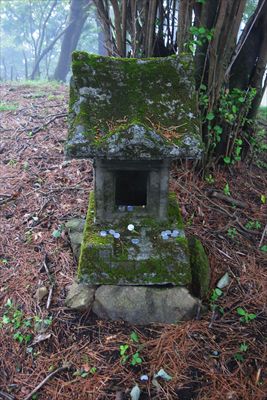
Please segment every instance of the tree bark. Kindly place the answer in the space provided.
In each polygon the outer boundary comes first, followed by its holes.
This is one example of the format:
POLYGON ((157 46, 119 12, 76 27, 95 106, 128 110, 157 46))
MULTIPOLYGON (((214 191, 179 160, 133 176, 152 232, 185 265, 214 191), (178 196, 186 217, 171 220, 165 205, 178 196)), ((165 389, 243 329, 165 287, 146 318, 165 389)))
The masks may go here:
POLYGON ((230 71, 230 79, 229 83, 231 88, 236 87, 240 89, 245 90, 250 87, 257 89, 257 93, 254 99, 247 118, 253 118, 255 117, 264 92, 263 80, 266 68, 267 60, 267 0, 260 0, 254 14, 250 19, 240 40, 240 50, 238 54, 235 58, 234 62, 230 71))
POLYGON ((83 27, 87 18, 86 7, 92 2, 89 0, 72 0, 70 10, 68 25, 63 38, 61 48, 59 59, 55 70, 53 78, 58 81, 65 81, 70 68, 71 58, 71 54, 75 49, 79 40, 83 27))
POLYGON ((178 15, 178 21, 177 38, 177 42, 178 52, 180 52, 184 50, 184 44, 188 42, 190 35, 190 30, 189 30, 192 23, 192 5, 193 1, 191 0, 180 0, 179 2, 178 15))

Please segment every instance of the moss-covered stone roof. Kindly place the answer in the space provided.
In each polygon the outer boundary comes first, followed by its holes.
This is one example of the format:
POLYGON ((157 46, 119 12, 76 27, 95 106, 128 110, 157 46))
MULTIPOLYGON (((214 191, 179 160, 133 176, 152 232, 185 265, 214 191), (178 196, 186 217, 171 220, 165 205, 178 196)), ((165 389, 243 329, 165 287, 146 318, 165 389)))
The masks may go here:
POLYGON ((188 55, 149 59, 125 59, 92 55, 85 52, 73 52, 73 73, 70 89, 69 132, 66 147, 66 156, 82 158, 99 156, 106 157, 121 157, 123 152, 127 157, 134 158, 139 154, 146 154, 146 156, 178 158, 183 157, 196 158, 200 157, 202 146, 199 131, 199 120, 196 109, 196 97, 194 87, 191 59, 188 55), (133 153, 129 152, 132 147, 133 153), (141 139, 144 147, 142 148, 141 139))

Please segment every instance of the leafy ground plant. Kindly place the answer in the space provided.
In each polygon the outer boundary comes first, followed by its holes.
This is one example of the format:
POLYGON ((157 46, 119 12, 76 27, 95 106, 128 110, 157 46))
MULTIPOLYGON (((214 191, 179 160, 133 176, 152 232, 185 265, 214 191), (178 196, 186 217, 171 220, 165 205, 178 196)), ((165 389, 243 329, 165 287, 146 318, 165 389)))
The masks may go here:
POLYGON ((133 331, 130 335, 131 343, 132 341, 132 347, 127 344, 120 345, 120 351, 121 363, 124 364, 128 361, 130 361, 130 366, 134 366, 143 362, 142 358, 140 356, 140 352, 142 348, 142 346, 140 343, 139 338, 136 332, 133 331), (133 348, 133 346, 137 346, 137 349, 133 348))
POLYGON ((13 111, 17 110, 18 106, 16 103, 0 102, 0 111, 13 111))
POLYGON ((240 344, 239 350, 234 356, 235 360, 238 361, 243 362, 244 360, 244 353, 246 353, 248 351, 249 347, 245 342, 240 344))
POLYGON ((234 239, 237 235, 237 231, 236 228, 232 227, 230 227, 229 229, 228 227, 227 234, 230 239, 234 239))
POLYGON ((238 307, 236 311, 237 311, 237 314, 241 317, 240 320, 243 323, 248 323, 257 317, 256 314, 252 313, 248 313, 244 308, 238 307))
POLYGON ((5 311, 0 324, 0 328, 3 329, 7 328, 11 329, 13 334, 13 338, 21 344, 24 343, 28 344, 32 340, 32 335, 28 330, 32 327, 31 318, 26 318, 21 310, 16 307, 11 299, 8 299, 5 305, 6 310, 5 311))

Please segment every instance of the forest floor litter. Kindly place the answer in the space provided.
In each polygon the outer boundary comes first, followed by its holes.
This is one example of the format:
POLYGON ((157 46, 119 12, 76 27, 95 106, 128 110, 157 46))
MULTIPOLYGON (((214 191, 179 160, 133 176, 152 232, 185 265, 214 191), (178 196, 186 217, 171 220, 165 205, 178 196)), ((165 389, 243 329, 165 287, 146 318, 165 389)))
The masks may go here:
POLYGON ((1 85, 1 103, 2 107, 0 123, 0 326, 0 399, 15 400, 37 399, 118 400, 138 398, 138 388, 141 392, 140 399, 217 400, 264 400, 267 389, 266 381, 267 331, 266 305, 267 183, 266 171, 252 164, 238 163, 233 168, 218 167, 204 179, 192 170, 190 162, 173 165, 170 186, 176 192, 184 220, 187 235, 195 235, 201 239, 209 257, 211 268, 210 296, 206 300, 207 312, 194 320, 172 325, 131 326, 125 323, 99 320, 91 313, 79 314, 71 312, 64 305, 67 291, 76 274, 77 263, 73 256, 65 224, 69 219, 85 217, 87 209, 89 192, 93 187, 93 169, 90 160, 65 160, 63 147, 67 134, 68 87, 61 85, 1 85), (226 285, 216 289, 216 283, 225 276, 226 285))

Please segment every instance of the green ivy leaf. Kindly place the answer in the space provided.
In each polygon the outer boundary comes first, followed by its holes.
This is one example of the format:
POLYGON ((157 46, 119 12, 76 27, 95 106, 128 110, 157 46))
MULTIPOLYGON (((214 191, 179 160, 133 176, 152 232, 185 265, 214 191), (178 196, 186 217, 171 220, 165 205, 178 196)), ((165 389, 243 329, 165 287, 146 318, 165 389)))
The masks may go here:
POLYGON ((224 157, 223 159, 225 164, 230 164, 231 162, 231 158, 227 156, 228 157, 224 157))
POLYGON ((210 121, 214 119, 215 117, 214 113, 213 112, 209 112, 206 117, 206 119, 210 121))
POLYGON ((203 27, 200 27, 198 30, 198 31, 200 34, 204 34, 206 31, 207 30, 203 27))

